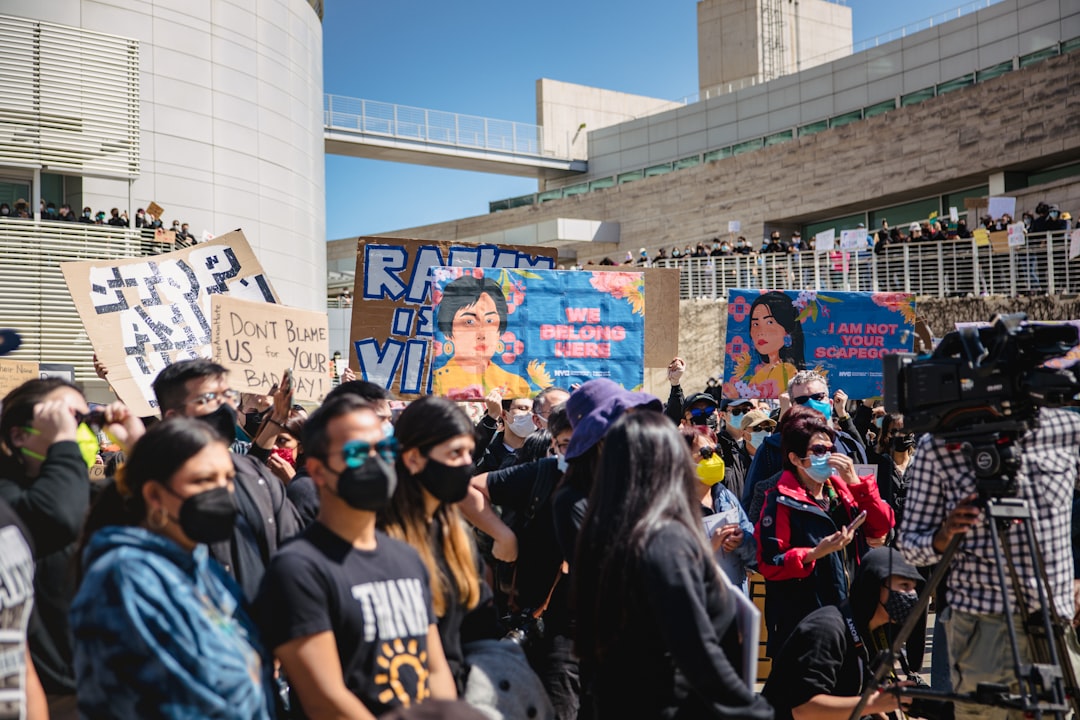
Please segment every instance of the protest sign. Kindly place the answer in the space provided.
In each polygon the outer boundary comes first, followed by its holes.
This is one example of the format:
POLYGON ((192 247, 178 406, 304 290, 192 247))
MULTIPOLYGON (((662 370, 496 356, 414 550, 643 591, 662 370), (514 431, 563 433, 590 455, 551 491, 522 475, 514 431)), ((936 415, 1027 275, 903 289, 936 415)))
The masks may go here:
POLYGON ((231 387, 241 392, 269 394, 274 386, 280 384, 285 368, 291 369, 294 399, 299 402, 320 403, 331 388, 332 370, 330 363, 327 313, 302 310, 268 303, 243 300, 226 295, 214 295, 211 299, 212 358, 229 369, 231 387))
MULTIPOLYGON (((679 298, 682 271, 677 268, 638 268, 633 271, 644 273, 645 296, 647 300, 647 311, 645 317, 645 330, 646 346, 644 364, 646 368, 666 368, 672 358, 679 355, 678 347, 679 329, 679 298)), ((590 266, 590 272, 622 272, 619 266, 604 267, 598 266, 590 266)))
POLYGON ((452 242, 389 238, 365 237, 358 240, 351 339, 355 354, 351 361, 358 378, 374 383, 403 398, 429 394, 431 386, 429 345, 433 332, 429 269, 440 266, 554 269, 557 252, 554 248, 498 245, 480 245, 452 242))
POLYGON ((107 367, 109 384, 137 416, 157 415, 157 404, 151 385, 161 369, 178 360, 211 356, 210 295, 224 294, 262 302, 277 302, 277 297, 241 231, 236 230, 207 243, 161 255, 121 259, 60 263, 65 279, 97 357, 107 367))
POLYGON ((1008 247, 1020 247, 1025 245, 1026 241, 1025 230, 1023 224, 1019 223, 1009 224, 1007 228, 1008 236, 1008 247))
POLYGON ((5 358, 0 360, 0 398, 4 397, 12 390, 29 380, 38 379, 40 375, 39 364, 34 361, 25 361, 5 358))
POLYGON ((955 223, 959 221, 959 215, 958 208, 952 205, 949 209, 949 216, 951 222, 955 223))
POLYGON ((728 221, 728 233, 736 233, 740 232, 741 228, 741 221, 736 220, 728 221))
POLYGON ((815 246, 814 248, 817 253, 832 251, 835 249, 835 229, 831 228, 820 232, 815 235, 815 246))
POLYGON ((509 398, 529 396, 550 385, 568 387, 598 377, 608 378, 625 387, 640 388, 644 378, 645 333, 644 328, 645 293, 644 274, 639 272, 548 271, 446 267, 432 269, 434 289, 433 393, 459 400, 482 400, 492 388, 509 398))
POLYGON ((1016 197, 998 196, 988 198, 988 214, 993 220, 998 220, 1007 214, 1012 218, 1015 214, 1016 197))
POLYGON ((815 370, 826 376, 831 390, 843 389, 852 399, 876 397, 882 394, 882 358, 885 354, 911 351, 914 337, 915 295, 899 293, 874 293, 731 289, 729 293, 723 396, 730 398, 778 398, 797 371, 805 369, 815 370))
POLYGON ((867 248, 867 231, 863 228, 841 231, 840 250, 845 251, 859 251, 867 248))
POLYGON ((152 201, 146 208, 146 212, 151 215, 157 220, 162 220, 162 216, 164 212, 163 208, 155 202, 152 201))

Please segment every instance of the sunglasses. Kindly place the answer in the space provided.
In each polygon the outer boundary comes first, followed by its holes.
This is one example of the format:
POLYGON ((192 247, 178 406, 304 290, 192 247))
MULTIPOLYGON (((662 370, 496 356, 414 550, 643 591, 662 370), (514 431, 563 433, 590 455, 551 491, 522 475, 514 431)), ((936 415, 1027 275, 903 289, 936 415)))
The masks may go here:
POLYGON ((694 409, 690 411, 691 416, 695 418, 702 417, 707 417, 712 416, 715 412, 715 408, 709 407, 694 409))
POLYGON ((806 405, 810 400, 821 401, 827 399, 827 393, 823 392, 819 392, 814 394, 798 396, 793 399, 793 402, 800 405, 806 405))
POLYGON ((389 463, 393 463, 397 460, 399 446, 398 441, 392 437, 381 440, 374 444, 359 440, 348 442, 343 446, 342 453, 346 466, 350 468, 360 468, 370 456, 373 449, 383 460, 389 463))
POLYGON ((718 454, 715 447, 703 447, 699 450, 699 454, 702 459, 706 460, 710 458, 714 455, 718 454))
POLYGON ((836 446, 834 445, 815 444, 808 447, 807 451, 809 456, 810 455, 821 457, 825 455, 836 451, 836 446))
POLYGON ((729 411, 732 416, 739 416, 751 411, 754 407, 747 405, 742 406, 734 407, 729 407, 729 411))
POLYGON ((84 423, 90 427, 95 433, 100 432, 102 428, 106 425, 105 409, 97 409, 87 413, 75 412, 76 422, 80 424, 84 423))

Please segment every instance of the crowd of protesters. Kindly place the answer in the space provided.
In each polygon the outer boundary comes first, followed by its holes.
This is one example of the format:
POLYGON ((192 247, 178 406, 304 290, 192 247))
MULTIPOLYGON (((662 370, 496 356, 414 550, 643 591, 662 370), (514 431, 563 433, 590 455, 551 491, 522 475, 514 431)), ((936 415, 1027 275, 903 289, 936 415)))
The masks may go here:
MULTIPOLYGON (((94 211, 90 206, 84 207, 81 214, 77 214, 69 204, 63 203, 59 207, 54 203, 41 199, 39 205, 40 220, 58 222, 70 222, 128 228, 132 227, 149 231, 154 231, 165 227, 162 220, 142 208, 138 208, 133 219, 129 216, 128 211, 113 207, 107 214, 104 210, 94 211)), ((26 199, 18 198, 12 206, 7 203, 0 203, 0 219, 33 219, 34 215, 26 199)), ((188 224, 174 219, 168 229, 174 231, 179 242, 190 244, 195 241, 188 224)))
MULTIPOLYGON (((902 417, 873 402, 850 399, 814 370, 794 374, 778 401, 720 398, 718 385, 684 394, 685 362, 676 357, 668 367, 668 401, 597 378, 574 388, 547 387, 533 397, 506 397, 491 387, 475 422, 458 403, 432 395, 404 404, 347 371, 318 408, 296 405, 289 375, 267 396, 234 392, 226 368, 206 359, 178 361, 161 372, 153 385, 161 417, 136 418, 120 403, 92 407, 77 387, 59 379, 31 380, 8 393, 0 408, 0 577, 5 660, 0 677, 15 717, 321 718, 326 717, 444 717, 549 718, 848 717, 867 689, 867 714, 894 712, 907 705, 896 689, 922 682, 924 632, 914 633, 885 687, 868 687, 865 670, 912 613, 926 572, 956 534, 983 543, 978 508, 967 498, 969 474, 947 446, 905 431, 902 417), (752 572, 763 576, 770 676, 761 691, 743 674, 747 637, 739 611, 752 572)), ((974 682, 1008 682, 1009 662, 996 666, 974 628, 997 628, 994 591, 976 583, 987 570, 965 555, 945 593, 938 591, 933 665, 935 689, 972 691, 974 682)), ((1068 530, 1080 416, 1057 410, 1024 446, 1034 452, 1030 476, 1054 475, 1028 494, 1050 518, 1041 538, 1056 554, 1048 569, 1053 582, 1073 580, 1068 530)), ((1067 599, 1051 588, 1058 611, 1070 621, 1076 612, 1069 583, 1067 599)), ((957 705, 957 716, 998 717, 984 708, 957 705)))

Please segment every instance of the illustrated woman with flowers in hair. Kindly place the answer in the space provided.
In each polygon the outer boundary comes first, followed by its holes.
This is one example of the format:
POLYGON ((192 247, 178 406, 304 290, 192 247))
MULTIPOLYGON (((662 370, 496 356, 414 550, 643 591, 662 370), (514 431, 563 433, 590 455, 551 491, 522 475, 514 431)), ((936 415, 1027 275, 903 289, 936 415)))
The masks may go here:
POLYGON ((451 356, 433 373, 433 393, 454 399, 458 397, 483 398, 490 390, 498 389, 505 398, 530 398, 533 392, 527 380, 504 369, 492 361, 493 355, 504 352, 503 343, 500 338, 506 329, 508 312, 506 299, 498 282, 488 277, 476 277, 466 274, 446 285, 439 303, 438 328, 446 339, 442 346, 443 356, 451 356))
POLYGON ((801 324, 797 319, 798 313, 792 301, 786 293, 771 290, 759 296, 751 305, 750 339, 760 361, 749 380, 749 384, 760 387, 773 382, 780 393, 786 391, 789 380, 801 369, 805 368, 804 349, 804 337, 801 324))

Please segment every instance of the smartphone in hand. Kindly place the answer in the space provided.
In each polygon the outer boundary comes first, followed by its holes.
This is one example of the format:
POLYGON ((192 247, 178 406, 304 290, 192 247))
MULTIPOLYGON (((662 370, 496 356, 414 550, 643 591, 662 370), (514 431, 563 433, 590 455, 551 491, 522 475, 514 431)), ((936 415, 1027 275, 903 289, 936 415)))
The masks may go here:
POLYGON ((867 511, 863 509, 852 521, 847 527, 848 530, 853 530, 857 529, 865 522, 867 515, 867 511))

